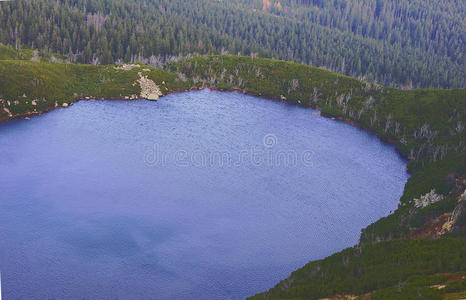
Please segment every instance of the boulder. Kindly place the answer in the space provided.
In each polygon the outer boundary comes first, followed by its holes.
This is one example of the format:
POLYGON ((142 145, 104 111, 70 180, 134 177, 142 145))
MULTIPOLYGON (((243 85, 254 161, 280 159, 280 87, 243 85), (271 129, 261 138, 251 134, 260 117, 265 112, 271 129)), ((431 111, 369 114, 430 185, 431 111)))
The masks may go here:
POLYGON ((140 97, 149 100, 158 100, 160 96, 162 96, 163 95, 159 88, 155 83, 155 82, 150 79, 146 76, 144 76, 140 73, 138 73, 140 77, 137 81, 137 83, 139 83, 141 90, 140 97))
POLYGON ((3 110, 7 113, 9 117, 12 117, 12 114, 8 108, 4 107, 3 110))
POLYGON ((423 208, 427 206, 442 200, 444 199, 444 196, 436 193, 434 188, 430 192, 423 195, 419 198, 415 198, 414 201, 414 206, 417 208, 423 208))

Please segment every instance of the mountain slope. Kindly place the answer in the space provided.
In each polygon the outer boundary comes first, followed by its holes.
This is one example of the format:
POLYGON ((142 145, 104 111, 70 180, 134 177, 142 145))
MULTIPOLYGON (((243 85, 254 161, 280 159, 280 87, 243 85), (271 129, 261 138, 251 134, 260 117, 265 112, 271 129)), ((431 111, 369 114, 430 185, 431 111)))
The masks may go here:
POLYGON ((31 47, 62 54, 72 61, 107 64, 117 62, 143 60, 154 67, 172 55, 229 53, 283 59, 317 66, 367 80, 398 87, 466 87, 465 59, 466 45, 464 39, 466 32, 463 21, 466 10, 464 1, 444 0, 442 4, 432 1, 381 1, 377 0, 291 1, 232 0, 228 1, 206 0, 191 1, 173 0, 58 0, 17 0, 0 3, 0 43, 31 47))
POLYGON ((292 273, 290 277, 282 281, 272 289, 265 293, 259 294, 248 299, 318 299, 335 295, 360 295, 362 299, 366 298, 375 299, 441 299, 444 294, 466 290, 466 238, 444 238, 437 240, 398 240, 349 248, 322 260, 314 261, 292 273), (440 289, 433 287, 441 285, 446 286, 440 289))

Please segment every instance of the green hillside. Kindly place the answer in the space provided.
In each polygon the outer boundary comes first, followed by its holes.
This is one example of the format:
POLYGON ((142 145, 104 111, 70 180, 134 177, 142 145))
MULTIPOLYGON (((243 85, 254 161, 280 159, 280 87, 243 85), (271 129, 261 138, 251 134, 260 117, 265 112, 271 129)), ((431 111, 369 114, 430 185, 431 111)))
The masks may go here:
POLYGON ((16 0, 12 1, 0 1, 0 43, 39 49, 48 52, 59 53, 71 62, 109 64, 123 61, 128 62, 142 60, 154 66, 174 56, 185 56, 189 54, 238 54, 280 59, 313 65, 389 86, 403 87, 466 88, 464 37, 466 33, 464 23, 466 8, 465 2, 456 0, 400 0, 396 1, 362 0, 199 0, 193 1, 171 0, 16 0))
POLYGON ((20 53, 14 54, 9 47, 0 46, 0 57, 21 58, 17 60, 8 59, 0 61, 0 121, 17 116, 24 116, 40 113, 59 106, 68 105, 79 99, 90 98, 122 99, 139 97, 142 88, 136 82, 140 77, 139 73, 154 81, 159 86, 162 93, 174 90, 181 89, 180 81, 176 80, 176 75, 148 66, 136 66, 130 70, 118 70, 114 65, 100 66, 80 64, 56 63, 51 63, 48 55, 43 55, 42 62, 21 59, 27 55, 20 53))
POLYGON ((362 299, 366 298, 375 299, 440 299, 447 294, 466 290, 466 238, 444 238, 437 240, 398 240, 354 247, 346 249, 325 259, 311 262, 291 274, 291 276, 266 293, 256 295, 249 299, 318 299, 338 294, 343 295, 360 295, 362 299), (437 285, 446 285, 440 289, 431 287, 437 285))

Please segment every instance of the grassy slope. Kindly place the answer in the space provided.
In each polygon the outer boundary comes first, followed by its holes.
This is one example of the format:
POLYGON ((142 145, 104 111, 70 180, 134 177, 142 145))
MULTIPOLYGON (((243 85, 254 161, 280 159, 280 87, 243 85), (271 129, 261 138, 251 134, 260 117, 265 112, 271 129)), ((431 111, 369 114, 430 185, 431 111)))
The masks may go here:
POLYGON ((42 112, 65 103, 70 104, 75 101, 87 97, 114 99, 123 99, 132 95, 140 95, 140 85, 134 83, 139 78, 138 71, 146 75, 161 87, 162 92, 166 93, 170 90, 175 90, 181 88, 175 80, 175 76, 165 71, 146 66, 135 68, 129 71, 115 70, 113 66, 78 65, 59 63, 38 63, 21 60, 2 60, 0 64, 0 120, 9 118, 8 113, 5 108, 14 116, 27 115, 42 112), (37 105, 32 105, 33 101, 37 105), (145 69, 151 71, 143 71, 145 69))
POLYGON ((362 295, 377 290, 371 295, 372 299, 441 299, 442 294, 465 289, 465 282, 455 288, 452 287, 457 284, 450 280, 466 274, 466 238, 443 238, 438 240, 396 240, 380 243, 369 244, 346 249, 325 259, 312 262, 292 273, 290 277, 282 281, 267 293, 259 294, 250 299, 318 299, 333 294, 362 295), (447 281, 451 285, 448 289, 438 290, 429 287, 436 284, 445 284, 447 281))
MULTIPOLYGON (((449 214, 458 204, 457 186, 459 178, 465 178, 466 170, 465 131, 460 129, 466 119, 466 90, 432 90, 428 89, 405 91, 378 86, 328 71, 303 65, 266 59, 254 59, 249 57, 221 56, 194 57, 183 62, 169 65, 163 70, 145 66, 127 71, 115 70, 113 66, 77 65, 47 62, 51 55, 41 53, 42 63, 30 62, 31 51, 16 52, 9 47, 0 47, 0 67, 0 115, 0 120, 10 118, 3 108, 7 108, 12 114, 18 116, 39 112, 89 96, 97 98, 124 98, 140 92, 140 87, 135 82, 138 78, 138 71, 147 74, 165 93, 209 86, 224 90, 237 89, 254 94, 274 98, 279 98, 320 109, 324 114, 350 121, 374 132, 382 138, 391 141, 405 157, 410 157, 409 168, 413 175, 408 181, 398 209, 394 214, 382 219, 362 231, 361 242, 368 255, 390 257, 394 260, 402 256, 397 252, 382 252, 385 247, 391 248, 391 242, 385 242, 371 248, 374 241, 412 237, 413 232, 428 225, 434 219, 443 214, 449 214), (432 188, 448 197, 444 200, 423 209, 415 209, 412 202, 414 198, 429 192, 432 188), (32 106, 32 99, 38 104, 32 106)), ((298 271, 291 277, 294 281, 288 284, 281 283, 268 294, 271 298, 293 295, 306 298, 310 291, 319 291, 319 295, 328 296, 343 292, 358 293, 386 287, 385 293, 394 292, 390 288, 394 282, 376 276, 370 285, 362 288, 352 283, 354 274, 342 272, 339 285, 324 285, 319 277, 301 276, 302 272, 298 271)), ((400 240, 392 243, 408 252, 417 251, 415 247, 428 247, 433 243, 440 247, 432 259, 444 264, 444 258, 449 255, 450 245, 455 245, 464 250, 464 240, 455 238, 432 241, 413 242, 400 240)), ((445 272, 466 271, 465 266, 428 269, 423 272, 408 272, 411 264, 415 270, 416 259, 407 261, 408 266, 400 271, 399 280, 408 283, 412 274, 426 275, 439 271, 445 272)), ((321 261, 323 274, 334 274, 341 266, 340 256, 351 248, 326 259, 331 263, 321 261)), ((377 267, 380 272, 391 265, 367 260, 362 262, 368 268, 377 267)), ((464 216, 456 227, 456 236, 464 236, 464 216)), ((358 277, 365 281, 367 277, 358 277)))

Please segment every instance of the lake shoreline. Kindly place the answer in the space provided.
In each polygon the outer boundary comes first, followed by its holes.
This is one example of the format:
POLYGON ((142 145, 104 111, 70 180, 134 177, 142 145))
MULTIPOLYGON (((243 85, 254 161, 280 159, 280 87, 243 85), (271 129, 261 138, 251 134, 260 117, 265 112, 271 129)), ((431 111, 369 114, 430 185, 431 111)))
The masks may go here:
MULTIPOLYGON (((159 98, 172 94, 194 91, 201 91, 207 89, 214 91, 225 92, 236 92, 273 101, 283 102, 292 105, 297 105, 306 108, 317 110, 321 116, 331 119, 347 123, 376 136, 383 142, 392 145, 401 158, 406 161, 406 170, 410 176, 412 173, 407 166, 409 159, 403 152, 398 149, 396 141, 382 136, 369 127, 365 126, 361 123, 354 120, 335 115, 328 114, 322 112, 320 107, 310 104, 303 104, 289 99, 265 95, 257 94, 250 92, 246 89, 235 87, 224 89, 212 86, 204 86, 200 87, 194 86, 185 90, 174 90, 168 91, 159 98)), ((127 101, 129 102, 134 100, 157 101, 159 100, 151 100, 144 98, 129 99, 126 97, 104 98, 87 96, 68 103, 68 106, 52 106, 40 111, 35 111, 11 116, 3 117, 0 116, 0 123, 7 122, 11 120, 25 119, 41 115, 56 109, 63 109, 68 107, 79 101, 93 101, 97 100, 114 101, 127 101)))
MULTIPOLYGON (((394 209, 407 178, 403 162, 390 146, 355 128, 323 118, 314 110, 308 110, 239 93, 229 93, 206 90, 189 93, 177 93, 157 103, 142 101, 81 101, 68 111, 52 113, 42 118, 12 123, 3 127, 1 138, 2 152, 22 158, 16 162, 7 162, 0 180, 10 186, 4 199, 13 202, 25 199, 25 207, 36 213, 25 223, 33 228, 46 217, 61 226, 37 228, 52 241, 57 236, 57 246, 72 257, 76 250, 85 267, 89 261, 87 253, 95 259, 96 247, 104 257, 112 257, 104 264, 118 265, 115 254, 131 254, 136 271, 130 271, 140 283, 130 283, 140 287, 141 293, 153 293, 147 282, 154 276, 139 271, 142 264, 149 264, 150 273, 159 274, 154 261, 163 256, 161 277, 166 267, 172 270, 172 262, 180 250, 184 257, 195 246, 179 250, 180 245, 201 245, 199 259, 192 269, 208 275, 210 269, 231 276, 231 291, 245 297, 269 288, 310 259, 319 259, 358 243, 360 229, 394 209), (217 167, 217 156, 209 156, 214 162, 199 167, 197 153, 231 153, 230 168, 217 167), (178 165, 175 156, 168 156, 166 169, 162 160, 155 160, 147 151, 159 158, 184 150, 189 156, 178 165), (27 177, 31 188, 16 192, 23 182, 11 179, 27 177), (278 138, 273 148, 263 140, 270 132, 278 138), (280 153, 296 152, 297 160, 282 160, 280 153), (43 197, 34 198, 36 185, 41 187, 43 197), (256 275, 258 282, 245 288, 242 280, 253 281, 256 275), (174 258, 165 250, 175 246, 174 258), (316 153, 308 160, 304 159, 304 153, 316 153), (208 262, 204 266, 205 251, 210 252, 208 262), (44 177, 54 185, 41 184, 44 177), (63 234, 72 238, 61 243, 63 234), (260 161, 255 160, 256 155, 264 158, 260 161), (236 155, 248 151, 248 156, 236 155), (137 247, 132 247, 132 240, 136 241, 137 247), (164 249, 159 253, 157 244, 164 249), (46 215, 36 212, 46 210, 46 215)), ((6 238, 4 249, 24 238, 23 234, 12 234, 11 242, 6 238)), ((175 273, 190 274, 190 267, 173 267, 175 273)), ((101 295, 119 293, 123 298, 126 292, 102 289, 101 295)), ((207 288, 212 285, 211 276, 207 275, 202 280, 207 288)), ((218 281, 221 290, 227 280, 222 274, 218 281)), ((47 252, 49 247, 45 241, 37 246, 47 252)), ((217 296, 199 298, 229 299, 221 293, 217 296)), ((11 220, 21 222, 17 212, 13 212, 11 220)), ((12 222, 11 233, 21 229, 12 222)), ((196 292, 205 293, 199 287, 188 287, 196 292)), ((79 269, 68 274, 79 277, 79 269)), ((114 278, 125 278, 123 274, 115 273, 114 278)))

